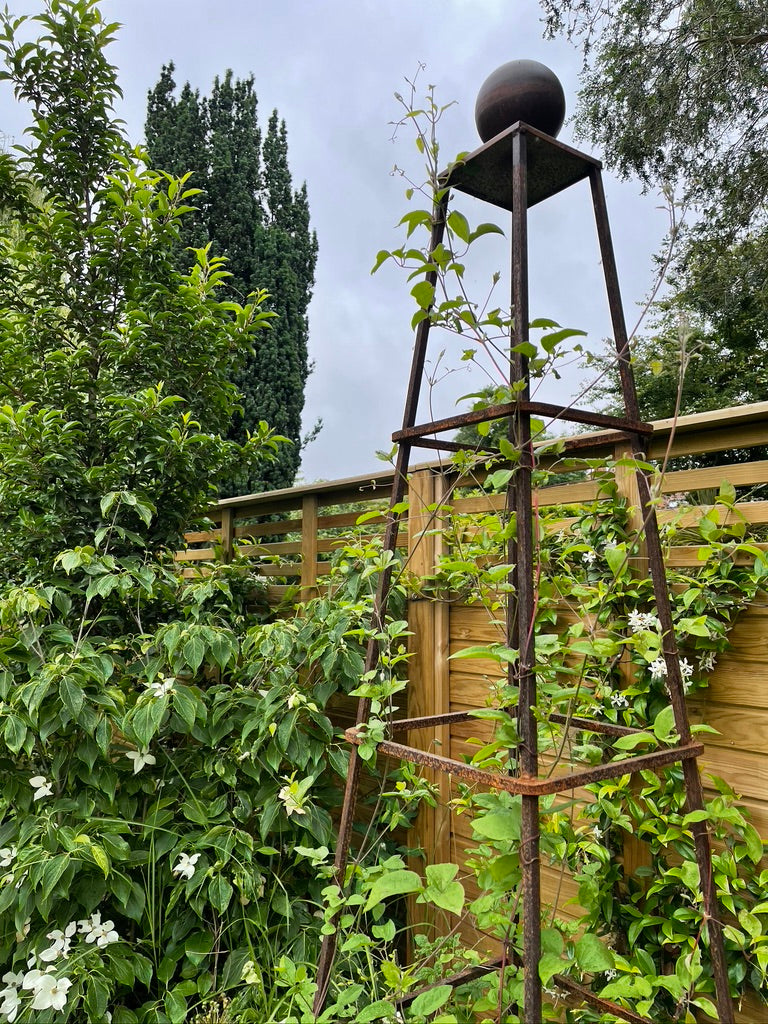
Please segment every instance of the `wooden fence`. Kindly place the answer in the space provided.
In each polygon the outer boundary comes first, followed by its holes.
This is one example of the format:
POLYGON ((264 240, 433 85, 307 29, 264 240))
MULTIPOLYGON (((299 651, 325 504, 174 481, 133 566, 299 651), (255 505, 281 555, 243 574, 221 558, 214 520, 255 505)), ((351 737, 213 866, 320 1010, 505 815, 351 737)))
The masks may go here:
MULTIPOLYGON (((373 477, 361 477, 224 500, 212 511, 215 529, 188 535, 189 547, 177 557, 198 565, 216 558, 231 559, 238 544, 242 553, 262 557, 260 572, 281 581, 270 589, 275 600, 293 591, 299 599, 316 594, 333 551, 354 526, 361 512, 379 506, 384 511, 392 489, 392 473, 384 472, 373 477)), ((736 509, 730 512, 721 505, 721 516, 742 517, 756 532, 762 548, 768 550, 768 500, 761 497, 768 479, 768 459, 757 448, 768 445, 768 402, 656 423, 648 457, 658 465, 705 462, 697 468, 671 468, 661 477, 659 522, 676 521, 682 526, 695 524, 725 480, 740 490, 736 509)), ((731 634, 731 649, 720 658, 706 688, 688 701, 692 720, 706 722, 719 731, 707 737, 702 769, 720 775, 737 791, 762 837, 768 842, 768 600, 760 598, 741 614, 731 634)), ((501 639, 485 608, 452 601, 412 600, 407 609, 413 655, 409 673, 408 716, 417 716, 484 707, 491 680, 499 676, 498 666, 480 659, 450 660, 449 656, 469 646, 501 639)), ((450 492, 453 514, 480 516, 501 507, 502 497, 465 496, 449 463, 415 466, 409 481, 409 509, 401 525, 398 542, 416 576, 429 575, 448 542, 436 524, 434 509, 450 492)), ((439 773, 433 778, 442 795, 437 807, 421 811, 412 841, 434 861, 462 862, 472 839, 466 817, 450 811, 451 779, 439 773)), ((460 760, 475 750, 467 741, 481 734, 482 722, 419 731, 418 744, 460 760)), ((597 500, 599 483, 588 477, 539 489, 535 497, 541 507, 597 500)), ((547 866, 542 870, 545 894, 560 917, 578 917, 575 883, 547 866)), ((614 469, 618 491, 627 498, 636 522, 639 516, 633 470, 620 465, 614 469)), ((619 459, 627 453, 621 444, 606 451, 605 435, 596 432, 579 456, 619 459)), ((671 547, 668 563, 680 567, 699 565, 699 546, 689 543, 671 547)), ((737 1016, 745 1024, 768 1020, 765 1008, 748 1002, 737 1016)), ((629 847, 627 869, 638 852, 629 847)), ((642 573, 642 551, 634 566, 642 573)))

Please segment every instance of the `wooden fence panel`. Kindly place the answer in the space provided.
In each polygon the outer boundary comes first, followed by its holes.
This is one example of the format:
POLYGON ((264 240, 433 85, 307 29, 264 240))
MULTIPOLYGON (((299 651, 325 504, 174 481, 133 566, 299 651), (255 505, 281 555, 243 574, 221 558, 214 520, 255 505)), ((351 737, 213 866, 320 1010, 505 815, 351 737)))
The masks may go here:
MULTIPOLYGON (((200 572, 208 561, 237 559, 238 550, 262 556, 260 571, 277 581, 271 592, 276 600, 292 594, 305 599, 318 592, 333 552, 355 526, 361 513, 379 509, 359 530, 370 537, 381 530, 393 481, 391 472, 225 500, 211 510, 212 528, 188 534, 186 549, 176 555, 188 574, 200 572)), ((669 549, 668 563, 680 567, 700 565, 701 547, 694 528, 724 482, 741 489, 735 508, 716 506, 719 523, 741 521, 763 531, 757 546, 768 551, 768 461, 761 449, 748 461, 727 463, 731 451, 754 449, 768 444, 768 406, 767 402, 656 423, 648 456, 666 471, 654 480, 660 524, 675 524, 680 540, 669 549)), ((761 597, 742 613, 731 633, 731 649, 721 657, 706 689, 688 700, 692 721, 704 721, 718 729, 718 735, 706 737, 706 749, 700 765, 705 774, 710 771, 724 778, 742 798, 758 831, 768 842, 768 599, 761 597)), ((451 658, 469 646, 503 641, 503 626, 480 606, 412 599, 408 607, 412 654, 407 713, 415 715, 482 708, 503 673, 496 661, 480 658, 451 658)), ((428 576, 447 543, 434 509, 449 496, 453 518, 460 516, 465 535, 471 538, 482 515, 501 511, 504 497, 483 495, 468 477, 460 477, 444 465, 415 466, 410 482, 410 511, 401 524, 398 545, 407 554, 408 568, 418 577, 428 576)), ((473 846, 468 819, 450 806, 458 791, 449 777, 437 772, 438 808, 421 810, 408 844, 423 850, 427 861, 454 861, 463 865, 473 846)), ((479 720, 423 731, 410 740, 460 760, 468 758, 491 733, 488 724, 479 720)), ((600 484, 587 469, 577 481, 537 489, 535 498, 540 508, 594 501, 600 494, 600 484)), ((578 917, 574 882, 555 868, 543 866, 543 893, 558 916, 578 917)), ((639 501, 631 467, 615 464, 613 471, 618 492, 627 500, 631 525, 640 526, 639 501)), ((768 1020, 766 1009, 747 999, 736 1015, 743 1024, 768 1020)), ((469 922, 451 922, 467 941, 488 948, 488 939, 473 932, 469 922)), ((584 445, 579 452, 585 458, 603 458, 606 449, 600 432, 594 433, 594 450, 584 445)), ((539 465, 562 473, 578 463, 543 455, 539 465)), ((640 845, 628 844, 625 867, 632 872, 643 861, 640 845)), ((634 550, 630 568, 641 577, 646 574, 645 551, 634 550)), ((578 607, 559 610, 561 626, 581 616, 578 607)), ((554 529, 570 531, 575 520, 569 508, 554 529)), ((414 923, 427 924, 422 907, 411 906, 414 923)), ((628 683, 634 670, 628 659, 620 667, 628 683)), ((617 448, 616 459, 627 453, 617 448)))

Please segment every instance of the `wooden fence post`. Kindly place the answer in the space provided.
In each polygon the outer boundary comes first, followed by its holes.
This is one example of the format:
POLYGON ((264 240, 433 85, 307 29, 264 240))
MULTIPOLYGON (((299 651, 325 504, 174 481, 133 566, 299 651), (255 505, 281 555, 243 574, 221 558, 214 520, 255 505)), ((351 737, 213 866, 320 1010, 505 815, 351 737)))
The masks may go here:
POLYGON ((305 602, 310 600, 316 595, 318 544, 318 509, 319 503, 317 495, 312 494, 303 496, 302 503, 301 553, 301 584, 300 601, 305 602))
POLYGON ((234 509, 231 507, 223 507, 221 510, 221 535, 222 561, 228 563, 232 561, 234 544, 234 509))
MULTIPOLYGON (((418 597, 408 601, 408 622, 411 633, 407 714, 410 718, 443 713, 449 711, 449 604, 418 597)), ((434 511, 444 496, 444 477, 427 470, 415 472, 409 481, 408 570, 421 578, 432 574, 443 549, 442 523, 434 511)), ((423 874, 425 863, 439 863, 450 859, 450 778, 444 773, 423 768, 423 777, 439 788, 438 805, 435 809, 423 802, 408 837, 409 846, 424 852, 425 860, 414 858, 413 869, 423 874)), ((440 726, 410 734, 408 742, 423 749, 449 756, 449 728, 440 726)), ((410 900, 409 923, 427 925, 434 917, 427 906, 410 900)))

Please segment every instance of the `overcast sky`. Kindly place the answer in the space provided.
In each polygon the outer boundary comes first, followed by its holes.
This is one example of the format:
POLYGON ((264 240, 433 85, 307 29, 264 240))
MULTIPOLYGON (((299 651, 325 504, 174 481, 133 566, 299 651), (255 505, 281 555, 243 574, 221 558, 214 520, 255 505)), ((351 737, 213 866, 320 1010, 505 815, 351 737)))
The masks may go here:
MULTIPOLYGON (((295 183, 307 182, 312 223, 320 241, 317 279, 310 314, 310 352, 315 365, 306 393, 305 428, 322 418, 324 428, 305 454, 301 475, 309 481, 360 474, 381 468, 374 451, 390 448, 390 433, 399 428, 412 347, 410 320, 414 308, 405 274, 389 264, 372 277, 370 271, 378 250, 395 248, 404 237, 396 225, 408 208, 402 179, 391 171, 396 163, 418 178, 421 164, 411 135, 402 130, 394 141, 392 124, 403 112, 394 98, 424 63, 418 85, 435 84, 439 102, 458 101, 444 116, 440 141, 446 164, 456 153, 480 145, 474 124, 474 99, 487 74, 509 59, 530 58, 548 64, 562 80, 570 113, 574 108, 581 57, 565 40, 544 41, 537 0, 241 0, 105 0, 101 9, 123 26, 109 56, 119 69, 124 98, 119 110, 132 140, 142 141, 147 91, 156 83, 163 62, 174 61, 177 81, 208 91, 213 77, 231 67, 237 77, 254 73, 263 125, 274 107, 287 122, 290 163, 295 183)), ((531 315, 585 329, 594 347, 610 332, 588 187, 584 182, 531 211, 529 225, 531 256, 531 315)), ((620 183, 607 175, 606 190, 627 320, 631 324, 652 280, 651 256, 664 236, 666 218, 654 196, 641 196, 638 183, 620 183)), ((433 345, 432 358, 445 346, 441 367, 452 372, 432 392, 434 415, 452 415, 457 397, 482 387, 486 380, 459 360, 463 344, 444 339, 433 345)), ((467 263, 470 283, 483 290, 491 272, 509 268, 507 242, 488 238, 477 243, 467 263)), ((0 130, 18 139, 25 122, 5 84, 0 95, 0 130)), ((507 228, 504 212, 466 201, 457 204, 473 221, 496 220, 507 228)), ((540 398, 566 402, 580 383, 574 373, 569 380, 548 385, 540 398)), ((42 6, 32 0, 8 0, 12 13, 35 13, 42 6)), ((575 143, 568 122, 559 138, 575 143)), ((508 304, 508 295, 499 294, 498 304, 508 304)))

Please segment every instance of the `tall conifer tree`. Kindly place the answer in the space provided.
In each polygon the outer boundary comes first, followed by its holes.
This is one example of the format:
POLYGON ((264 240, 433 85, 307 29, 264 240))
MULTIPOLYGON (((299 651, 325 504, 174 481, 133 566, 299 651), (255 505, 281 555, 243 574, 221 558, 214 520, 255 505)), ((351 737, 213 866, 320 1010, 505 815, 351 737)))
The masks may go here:
POLYGON ((177 174, 192 171, 190 184, 205 190, 197 199, 198 212, 186 219, 180 240, 179 261, 184 264, 191 258, 186 248, 211 242, 215 252, 228 256, 228 291, 241 303, 252 289, 265 288, 271 294, 270 307, 278 314, 271 331, 262 333, 257 349, 234 381, 242 393, 242 412, 232 424, 231 437, 239 440, 262 419, 294 443, 283 447, 280 457, 257 477, 244 472, 230 481, 227 491, 235 493, 291 486, 299 466, 304 389, 309 371, 307 307, 311 298, 317 254, 317 239, 310 227, 306 185, 294 191, 288 161, 286 125, 274 111, 264 136, 259 126, 253 77, 235 80, 231 71, 214 81, 210 96, 202 96, 185 83, 177 98, 173 63, 162 67, 159 81, 149 93, 146 126, 147 146, 153 167, 177 174))

